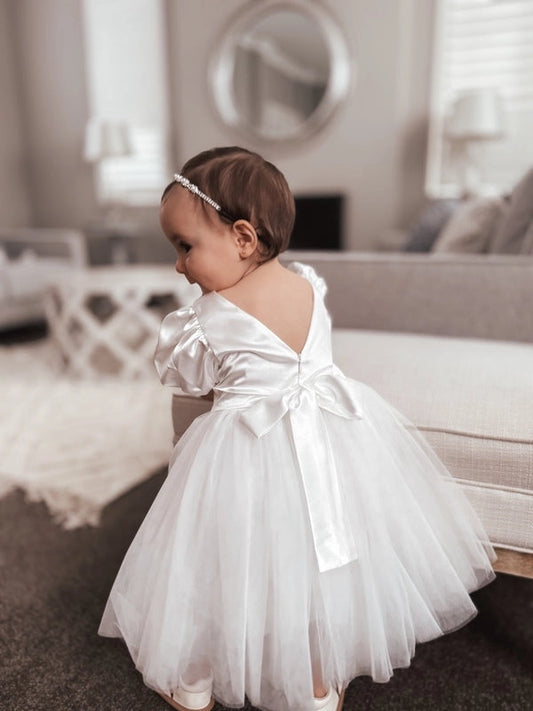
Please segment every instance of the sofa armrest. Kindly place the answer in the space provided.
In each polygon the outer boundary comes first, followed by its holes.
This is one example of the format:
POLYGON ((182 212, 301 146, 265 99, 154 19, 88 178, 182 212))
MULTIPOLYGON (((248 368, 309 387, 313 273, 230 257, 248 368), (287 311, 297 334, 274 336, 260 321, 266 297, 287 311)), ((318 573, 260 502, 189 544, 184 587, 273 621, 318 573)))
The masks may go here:
POLYGON ((390 253, 289 251, 282 255, 284 263, 295 260, 312 265, 328 284, 327 304, 335 327, 407 332, 528 342, 533 342, 533 256, 390 253))
POLYGON ((46 287, 58 278, 77 269, 85 267, 87 263, 86 243, 83 234, 77 230, 38 228, 0 229, 0 330, 17 327, 44 319, 44 295, 46 287))

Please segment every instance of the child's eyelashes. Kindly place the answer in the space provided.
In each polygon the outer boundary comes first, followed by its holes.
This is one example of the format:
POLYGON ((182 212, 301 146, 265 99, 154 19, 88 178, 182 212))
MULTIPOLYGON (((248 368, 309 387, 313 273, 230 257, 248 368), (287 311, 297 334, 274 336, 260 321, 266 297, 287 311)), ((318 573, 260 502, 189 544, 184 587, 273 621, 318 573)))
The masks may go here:
POLYGON ((170 239, 175 248, 179 251, 182 251, 186 253, 191 249, 191 245, 180 238, 176 236, 172 236, 170 239))

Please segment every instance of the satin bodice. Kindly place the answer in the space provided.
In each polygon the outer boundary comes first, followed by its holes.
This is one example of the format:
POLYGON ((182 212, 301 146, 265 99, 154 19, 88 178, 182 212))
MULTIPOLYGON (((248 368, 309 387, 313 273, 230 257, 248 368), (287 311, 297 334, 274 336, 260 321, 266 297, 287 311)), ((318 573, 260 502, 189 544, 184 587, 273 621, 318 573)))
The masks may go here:
POLYGON ((322 299, 313 285, 314 299, 309 329, 304 347, 298 354, 263 323, 216 292, 212 292, 197 302, 195 309, 200 323, 219 364, 217 381, 214 385, 214 407, 243 407, 257 398, 294 387, 318 370, 325 370, 332 366, 330 319, 322 299))
POLYGON ((307 339, 300 353, 296 352, 259 320, 216 292, 205 293, 191 305, 168 314, 162 322, 154 362, 162 380, 188 394, 201 395, 213 389, 216 404, 229 403, 230 396, 238 396, 242 403, 247 396, 254 397, 285 389, 316 370, 332 364, 331 339, 331 321, 323 300, 326 289, 325 283, 311 267, 293 261, 288 268, 308 279, 313 289, 313 308, 307 339))

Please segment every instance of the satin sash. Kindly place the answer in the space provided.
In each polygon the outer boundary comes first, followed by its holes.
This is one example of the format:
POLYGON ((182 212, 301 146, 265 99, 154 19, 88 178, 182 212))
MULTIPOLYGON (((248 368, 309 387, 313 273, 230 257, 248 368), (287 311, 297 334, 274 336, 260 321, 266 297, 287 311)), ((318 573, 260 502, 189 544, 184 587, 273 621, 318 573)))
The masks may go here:
MULTIPOLYGON (((288 413, 291 430, 309 515, 318 565, 321 572, 343 566, 358 557, 355 541, 345 508, 334 457, 321 409, 345 418, 363 418, 362 409, 342 377, 335 376, 328 367, 327 372, 320 370, 291 389, 267 395, 253 402, 241 411, 240 418, 247 428, 258 438, 263 436, 288 413)), ((225 409, 222 402, 214 409, 225 409)))

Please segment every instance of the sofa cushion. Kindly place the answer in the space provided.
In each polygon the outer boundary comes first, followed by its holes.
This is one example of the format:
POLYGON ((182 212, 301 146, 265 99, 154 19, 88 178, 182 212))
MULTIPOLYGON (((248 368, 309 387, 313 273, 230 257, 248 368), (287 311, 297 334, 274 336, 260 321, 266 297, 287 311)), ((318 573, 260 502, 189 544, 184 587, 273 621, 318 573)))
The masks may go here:
POLYGON ((511 194, 508 209, 505 216, 495 233, 492 241, 490 251, 492 252, 516 254, 521 253, 523 240, 529 227, 533 221, 533 167, 526 174, 515 187, 511 194))
POLYGON ((406 243, 404 248, 406 252, 427 252, 431 250, 435 241, 444 227, 458 208, 461 202, 459 199, 437 199, 430 201, 426 204, 409 230, 406 243))
POLYGON ((346 374, 371 386, 409 418, 425 435, 438 454, 461 483, 484 523, 493 543, 533 553, 533 344, 348 329, 337 329, 333 335, 335 361, 346 374))
POLYGON ((440 252, 487 253, 493 235, 505 212, 505 203, 503 199, 486 197, 473 199, 468 201, 458 209, 440 233, 433 246, 432 252, 440 252))

